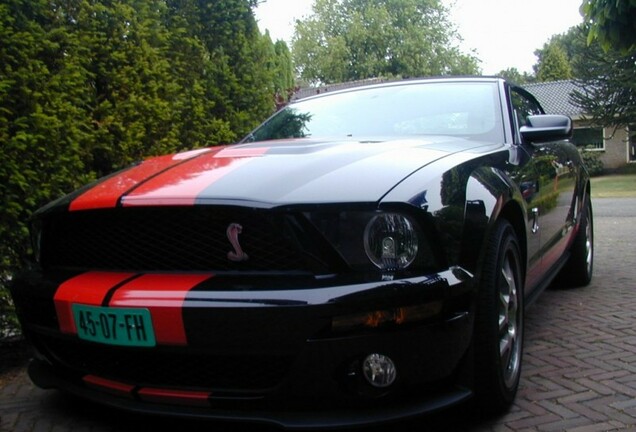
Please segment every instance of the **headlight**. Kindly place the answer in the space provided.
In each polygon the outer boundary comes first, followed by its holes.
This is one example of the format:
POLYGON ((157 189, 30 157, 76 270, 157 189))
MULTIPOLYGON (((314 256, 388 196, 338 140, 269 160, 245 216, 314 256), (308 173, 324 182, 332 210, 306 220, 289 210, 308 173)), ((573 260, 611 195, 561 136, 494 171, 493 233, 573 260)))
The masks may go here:
POLYGON ((394 213, 385 213, 374 216, 368 223, 364 232, 364 246, 366 254, 373 264, 384 271, 392 271, 405 269, 411 265, 417 256, 418 248, 418 240, 417 233, 413 224, 406 216, 394 213))
MULTIPOLYGON (((395 272, 402 272, 398 277, 405 277, 437 270, 439 266, 422 225, 426 220, 425 214, 410 213, 392 209, 384 211, 325 211, 305 212, 304 216, 324 239, 326 243, 314 240, 309 243, 309 247, 319 245, 327 251, 330 245, 351 270, 374 277, 396 277, 395 272)), ((308 231, 299 237, 311 239, 314 233, 308 231)), ((317 249, 316 256, 325 253, 317 249)))

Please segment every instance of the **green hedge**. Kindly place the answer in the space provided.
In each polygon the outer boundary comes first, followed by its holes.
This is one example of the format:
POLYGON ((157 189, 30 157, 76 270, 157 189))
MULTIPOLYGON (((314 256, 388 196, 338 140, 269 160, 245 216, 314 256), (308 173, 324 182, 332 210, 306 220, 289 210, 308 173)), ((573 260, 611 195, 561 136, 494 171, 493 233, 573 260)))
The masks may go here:
POLYGON ((0 323, 3 329, 16 325, 6 287, 12 273, 21 266, 28 252, 27 219, 36 208, 88 182, 149 156, 233 142, 246 134, 275 110, 275 92, 284 93, 280 87, 291 86, 292 67, 289 51, 278 41, 275 45, 268 35, 261 35, 252 11, 257 0, 183 1, 148 0, 106 1, 3 0, 0 4, 0 192, 0 323))

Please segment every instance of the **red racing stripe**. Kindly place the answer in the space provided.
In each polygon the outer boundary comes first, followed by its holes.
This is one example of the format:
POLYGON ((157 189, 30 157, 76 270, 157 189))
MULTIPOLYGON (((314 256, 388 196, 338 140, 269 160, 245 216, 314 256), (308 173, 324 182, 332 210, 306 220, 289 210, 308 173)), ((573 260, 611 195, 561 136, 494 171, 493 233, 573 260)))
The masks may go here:
POLYGON ((189 159, 203 153, 211 151, 208 149, 201 149, 193 151, 179 154, 162 156, 146 160, 140 164, 122 172, 99 183, 72 201, 69 208, 72 211, 105 208, 112 208, 116 206, 121 196, 145 180, 175 165, 181 164, 185 160, 189 159))
POLYGON ((133 393, 132 393, 135 388, 135 386, 128 384, 115 381, 92 375, 87 375, 81 378, 88 386, 103 391, 119 396, 124 396, 133 399, 133 393))
POLYGON ((163 403, 184 405, 193 406, 208 406, 210 394, 209 392, 194 391, 188 391, 154 388, 141 388, 137 394, 141 400, 158 403, 163 403))
POLYGON ((216 181, 245 164, 255 157, 263 155, 269 148, 224 148, 219 151, 205 155, 185 164, 180 165, 157 176, 144 183, 122 198, 122 206, 173 205, 193 205, 200 193, 216 181))
POLYGON ((191 289, 200 283, 210 278, 212 274, 181 275, 177 274, 147 274, 139 277, 126 284, 114 293, 108 306, 119 307, 138 307, 149 308, 151 315, 157 344, 182 345, 188 344, 183 320, 183 305, 186 296, 191 289))
POLYGON ((74 321, 71 306, 75 303, 90 305, 100 305, 110 290, 117 285, 134 276, 133 273, 91 272, 87 272, 74 277, 66 281, 59 286, 54 296, 54 303, 57 314, 60 330, 64 333, 69 333, 76 334, 77 330, 74 321))

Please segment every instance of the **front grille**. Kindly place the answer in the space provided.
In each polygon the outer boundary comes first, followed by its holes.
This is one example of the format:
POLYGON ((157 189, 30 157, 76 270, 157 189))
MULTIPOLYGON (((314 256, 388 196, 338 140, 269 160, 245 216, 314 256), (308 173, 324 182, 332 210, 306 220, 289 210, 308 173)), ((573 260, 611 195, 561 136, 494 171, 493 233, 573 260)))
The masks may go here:
POLYGON ((299 249, 291 220, 296 216, 282 213, 230 207, 194 206, 192 207, 122 208, 54 214, 45 221, 42 252, 44 267, 50 267, 107 270, 174 271, 314 271, 315 262, 308 262, 304 253, 299 249), (234 250, 227 237, 226 230, 231 223, 239 223, 243 228, 239 238, 241 249, 250 256, 247 261, 236 263, 228 259, 228 253, 234 250))
POLYGON ((36 344, 56 365, 82 375, 91 374, 119 381, 148 386, 171 386, 183 388, 253 391, 270 389, 281 383, 290 367, 293 358, 287 356, 266 355, 256 356, 242 356, 218 355, 192 350, 165 348, 141 349, 107 346, 71 340, 65 340, 47 336, 38 336, 36 344))

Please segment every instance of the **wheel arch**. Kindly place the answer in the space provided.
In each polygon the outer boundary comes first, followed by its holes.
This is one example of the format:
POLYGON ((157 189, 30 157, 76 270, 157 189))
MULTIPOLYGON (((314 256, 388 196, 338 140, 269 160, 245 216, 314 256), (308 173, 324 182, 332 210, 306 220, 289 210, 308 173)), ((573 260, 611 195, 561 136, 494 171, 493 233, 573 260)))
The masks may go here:
POLYGON ((526 220, 523 203, 523 199, 512 184, 506 182, 506 174, 490 169, 479 168, 473 172, 468 181, 466 188, 466 203, 462 244, 463 244, 461 262, 467 268, 478 272, 480 266, 484 259, 487 240, 499 220, 504 219, 511 223, 519 243, 523 276, 525 277, 527 266, 527 237, 526 220), (482 203, 486 201, 490 202, 478 209, 473 203, 478 202, 482 203), (474 248, 475 243, 482 246, 478 248, 474 248), (491 172, 498 172, 494 177, 491 172))
POLYGON ((519 242, 520 252, 521 256, 522 276, 525 279, 528 258, 527 253, 527 240, 525 220, 522 209, 518 202, 514 200, 509 200, 503 208, 499 217, 507 220, 512 226, 517 237, 517 241, 519 242))

